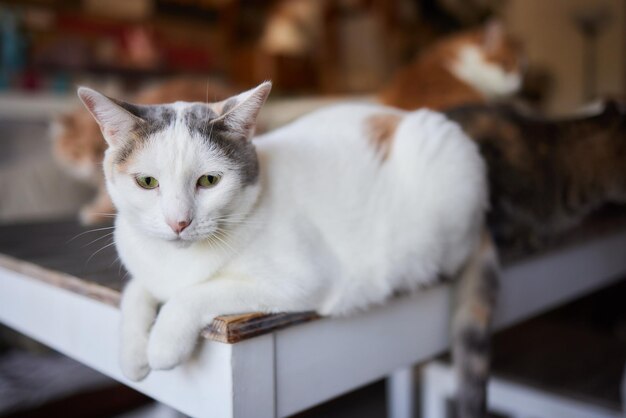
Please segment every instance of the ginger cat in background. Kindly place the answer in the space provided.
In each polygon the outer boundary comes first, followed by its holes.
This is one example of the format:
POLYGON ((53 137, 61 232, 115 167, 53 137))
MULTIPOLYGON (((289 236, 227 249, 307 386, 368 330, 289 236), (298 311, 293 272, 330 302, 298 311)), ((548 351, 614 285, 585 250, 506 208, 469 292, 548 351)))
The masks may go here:
MULTIPOLYGON (((114 215, 115 209, 106 190, 102 168, 102 162, 106 146, 100 128, 91 115, 83 106, 72 112, 61 116, 54 121, 52 132, 54 157, 59 164, 73 177, 97 187, 97 193, 93 200, 82 207, 79 215, 81 223, 89 225, 105 221, 114 215)), ((219 101, 232 95, 232 91, 224 85, 197 78, 176 78, 165 82, 156 84, 143 89, 130 99, 134 102, 140 104, 158 104, 178 101, 197 102, 219 101)))
POLYGON ((520 44, 507 33, 499 21, 491 21, 483 27, 447 37, 436 43, 419 54, 411 63, 397 71, 391 81, 379 94, 379 100, 385 104, 409 110, 425 107, 437 110, 443 110, 456 106, 473 103, 482 103, 516 94, 522 86, 523 71, 525 58, 520 44))

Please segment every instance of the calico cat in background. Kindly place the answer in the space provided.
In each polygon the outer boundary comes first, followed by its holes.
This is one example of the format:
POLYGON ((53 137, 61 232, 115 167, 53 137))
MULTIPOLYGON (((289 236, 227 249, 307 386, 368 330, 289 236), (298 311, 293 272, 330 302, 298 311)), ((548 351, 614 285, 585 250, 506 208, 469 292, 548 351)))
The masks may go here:
MULTIPOLYGON (((102 165, 106 144, 103 140, 101 130, 88 111, 82 106, 72 112, 58 117, 54 122, 52 127, 53 153, 56 160, 72 177, 97 187, 97 193, 93 200, 82 208, 79 216, 82 223, 87 225, 109 220, 115 210, 105 187, 102 165)), ((231 95, 232 91, 222 84, 206 81, 208 79, 178 78, 150 86, 138 92, 132 99, 135 103, 144 104, 152 104, 167 103, 176 101, 203 102, 221 100, 231 95)))
POLYGON ((497 259, 483 224, 488 195, 484 163, 475 144, 453 122, 429 110, 407 112, 374 104, 343 104, 319 110, 281 128, 252 139, 257 116, 271 89, 269 82, 219 103, 178 103, 156 106, 141 106, 114 100, 87 88, 79 88, 79 96, 100 125, 108 145, 103 164, 107 187, 118 211, 113 238, 120 257, 132 277, 122 295, 121 364, 124 374, 134 380, 141 380, 152 370, 171 369, 190 357, 200 333, 218 315, 251 312, 315 311, 322 315, 346 315, 385 301, 398 291, 411 290, 436 282, 440 277, 458 277, 460 292, 453 325, 455 359, 461 377, 459 405, 463 417, 480 417, 484 411, 488 363, 489 329, 497 285, 497 259))
POLYGON ((478 144, 487 163, 491 196, 491 209, 488 220, 498 242, 517 252, 537 249, 578 224, 594 210, 608 203, 626 204, 626 110, 615 102, 607 101, 600 112, 563 119, 549 119, 533 115, 510 105, 472 105, 459 107, 445 112, 448 117, 460 124, 467 134, 478 144))
POLYGON ((424 107, 438 110, 471 103, 482 103, 511 96, 521 89, 525 57, 520 44, 507 33, 499 21, 491 21, 483 27, 444 38, 422 52, 409 64, 397 71, 388 85, 381 90, 377 99, 384 104, 408 110, 412 110, 424 107))

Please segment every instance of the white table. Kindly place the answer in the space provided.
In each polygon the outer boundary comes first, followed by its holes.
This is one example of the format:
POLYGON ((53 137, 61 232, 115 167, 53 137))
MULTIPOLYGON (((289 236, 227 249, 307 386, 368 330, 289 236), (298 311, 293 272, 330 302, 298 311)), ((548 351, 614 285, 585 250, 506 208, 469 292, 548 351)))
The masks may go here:
MULTIPOLYGON (((57 262, 48 256, 45 246, 35 244, 35 256, 16 246, 15 239, 23 245, 29 234, 18 233, 18 227, 1 227, 0 232, 0 251, 14 256, 0 255, 0 321, 67 355, 184 413, 196 417, 285 417, 381 378, 388 377, 390 417, 409 417, 413 412, 413 383, 411 366, 429 359, 447 349, 451 306, 451 287, 443 285, 397 299, 367 312, 346 318, 314 320, 281 328, 270 328, 260 335, 231 344, 208 340, 203 341, 192 361, 172 371, 154 372, 142 383, 129 382, 121 375, 117 361, 119 312, 115 306, 118 296, 117 290, 64 273, 55 273, 50 266, 57 262)), ((626 225, 622 221, 617 229, 606 228, 601 234, 505 266, 500 302, 496 323, 497 328, 505 327, 618 280, 626 271, 626 225)), ((45 227, 29 226, 29 233, 42 233, 45 227)), ((54 251, 63 252, 66 240, 60 240, 54 251)), ((63 271, 75 269, 59 267, 63 271)))

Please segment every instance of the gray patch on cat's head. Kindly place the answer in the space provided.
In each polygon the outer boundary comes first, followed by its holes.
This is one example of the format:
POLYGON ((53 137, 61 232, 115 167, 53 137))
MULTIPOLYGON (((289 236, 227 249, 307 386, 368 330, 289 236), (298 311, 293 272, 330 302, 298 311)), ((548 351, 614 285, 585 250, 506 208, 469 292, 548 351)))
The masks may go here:
MULTIPOLYGON (((237 167, 242 175, 242 181, 247 185, 253 184, 258 180, 259 170, 257 155, 253 144, 238 131, 229 128, 219 114, 208 105, 199 103, 190 104, 183 111, 180 122, 177 119, 177 113, 172 105, 136 105, 112 99, 122 108, 141 119, 131 131, 136 140, 127 141, 116 154, 115 164, 122 164, 128 161, 133 153, 147 141, 150 137, 176 123, 184 123, 190 133, 199 135, 208 145, 216 148, 237 167)), ((229 99, 222 106, 222 114, 231 110, 238 102, 234 99, 229 99)))
MULTIPOLYGON (((216 148, 238 168, 242 175, 242 181, 247 185, 253 184, 257 181, 259 173, 259 167, 258 160, 254 145, 246 138, 240 135, 234 135, 232 130, 227 127, 224 120, 214 111, 209 106, 201 104, 193 104, 184 112, 183 119, 190 133, 199 135, 207 144, 216 148)), ((233 98, 224 103, 222 112, 224 113, 233 108, 236 102, 233 98)))
POLYGON ((122 164, 128 160, 135 150, 145 143, 149 137, 156 133, 165 129, 175 121, 176 113, 174 109, 167 105, 136 105, 113 99, 112 100, 118 105, 135 116, 139 117, 141 121, 137 123, 132 131, 135 140, 126 142, 116 154, 115 164, 122 164))

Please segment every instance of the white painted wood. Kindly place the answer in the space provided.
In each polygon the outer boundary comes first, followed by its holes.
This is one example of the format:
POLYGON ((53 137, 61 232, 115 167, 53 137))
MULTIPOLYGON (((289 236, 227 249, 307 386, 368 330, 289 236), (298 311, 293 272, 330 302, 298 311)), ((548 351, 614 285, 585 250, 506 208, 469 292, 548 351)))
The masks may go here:
POLYGON ((278 331, 276 337, 277 405, 279 416, 288 416, 367 383, 384 377, 394 370, 407 366, 444 350, 448 337, 450 289, 442 286, 408 297, 401 298, 393 302, 347 318, 325 319, 278 331))
POLYGON ((437 363, 431 363, 421 369, 421 374, 422 378, 420 383, 421 395, 421 418, 443 418, 447 416, 446 411, 447 406, 445 401, 454 394, 454 388, 450 388, 450 383, 453 379, 436 367, 430 367, 437 363))
MULTIPOLYGON (((538 390, 499 378, 491 378, 489 385, 489 394, 488 405, 489 411, 513 417, 560 418, 620 418, 622 414, 598 406, 585 403, 577 400, 538 390)), ((454 395, 456 387, 456 382, 453 369, 448 365, 437 362, 432 362, 424 368, 422 387, 424 392, 423 398, 428 400, 428 405, 424 405, 423 416, 429 418, 446 418, 445 407, 446 399, 454 395)))
POLYGON ((101 372, 150 396, 190 416, 219 418, 233 416, 231 363, 233 346, 215 342, 204 342, 194 359, 184 366, 168 372, 153 372, 143 383, 130 382, 122 376, 118 366, 118 333, 119 311, 115 308, 7 270, 0 269, 0 321, 101 372))
POLYGON ((406 367, 397 370, 387 377, 386 383, 387 397, 387 416, 390 418, 415 418, 415 412, 416 386, 413 371, 413 367, 406 367))
POLYGON ((545 311, 558 304, 567 302, 608 284, 620 278, 626 270, 626 232, 620 231, 583 244, 558 251, 543 254, 508 267, 504 272, 496 321, 497 328, 509 326, 545 311))
MULTIPOLYGON (((279 417, 290 415, 363 385, 384 377, 396 369, 424 361, 445 350, 449 341, 449 321, 451 308, 451 290, 449 286, 441 286, 404 297, 349 318, 325 319, 276 332, 277 408, 279 417)), ((501 298, 496 320, 496 328, 502 328, 563 303, 615 281, 626 271, 626 232, 622 231, 519 263, 503 271, 501 298)))
POLYGON ((276 418, 275 406, 274 355, 274 338, 273 333, 261 336, 232 345, 233 349, 232 366, 234 400, 233 405, 233 416, 237 418, 276 418))

